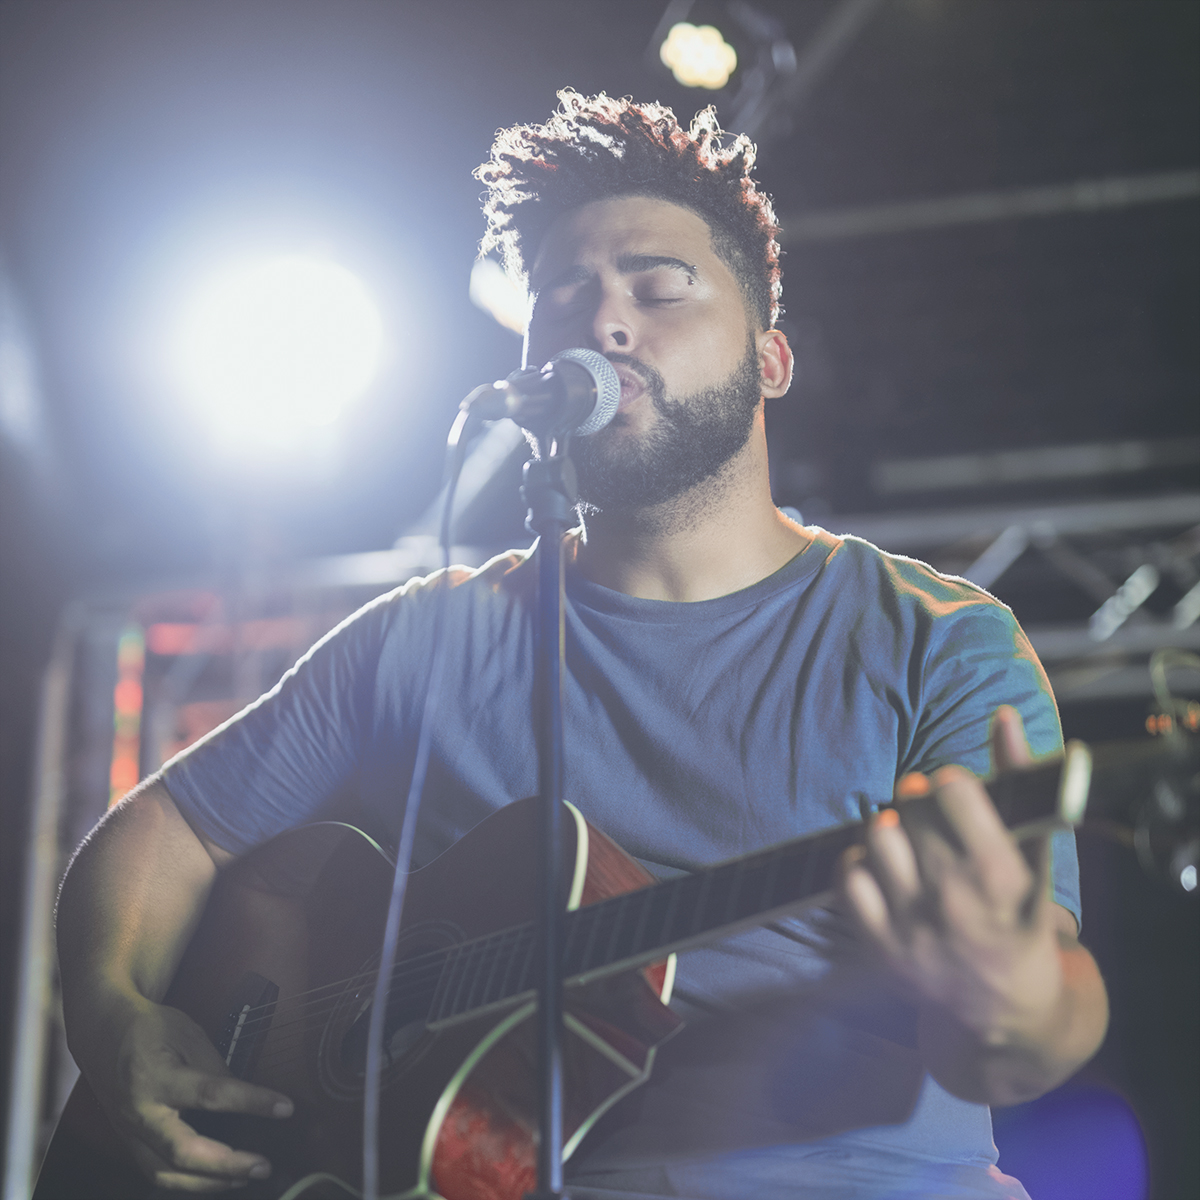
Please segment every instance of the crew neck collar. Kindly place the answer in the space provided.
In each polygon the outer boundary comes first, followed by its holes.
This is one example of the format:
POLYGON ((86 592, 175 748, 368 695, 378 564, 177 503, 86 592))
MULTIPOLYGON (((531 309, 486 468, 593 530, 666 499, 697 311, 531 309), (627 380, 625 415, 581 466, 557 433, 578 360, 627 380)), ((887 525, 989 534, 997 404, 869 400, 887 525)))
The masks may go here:
POLYGON ((675 601, 634 597, 589 580, 571 564, 566 569, 566 592, 573 604, 601 613, 639 620, 667 623, 719 617, 760 604, 779 592, 794 586, 816 572, 838 545, 838 539, 818 528, 808 527, 810 542, 778 570, 745 588, 722 596, 700 601, 675 601))

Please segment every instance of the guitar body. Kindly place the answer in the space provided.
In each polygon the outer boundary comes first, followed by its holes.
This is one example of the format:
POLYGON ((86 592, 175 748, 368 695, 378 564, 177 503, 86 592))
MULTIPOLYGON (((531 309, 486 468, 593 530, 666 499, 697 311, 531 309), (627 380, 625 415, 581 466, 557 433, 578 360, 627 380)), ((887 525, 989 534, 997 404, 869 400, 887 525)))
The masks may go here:
MULTIPOLYGON (((373 842, 351 826, 323 823, 282 835, 222 871, 166 998, 204 1028, 234 1074, 291 1095, 297 1112, 285 1122, 188 1112, 187 1119, 211 1137, 268 1155, 275 1169, 271 1180, 240 1192, 248 1200, 339 1200, 358 1196, 366 1037, 393 866, 373 842)), ((379 1155, 381 1192, 393 1200, 520 1200, 535 1187, 536 1100, 533 982, 537 801, 525 800, 501 808, 409 881, 385 1019, 379 1155)), ((564 1157, 568 1157, 600 1114, 649 1075, 656 1047, 682 1024, 667 1007, 675 952, 797 911, 831 892, 845 851, 860 842, 861 825, 849 823, 655 883, 647 871, 567 804, 560 888, 568 916, 565 922, 564 1157)), ((32 1200, 135 1200, 179 1195, 150 1189, 122 1152, 122 1144, 84 1080, 66 1105, 32 1200)), ((1039 836, 1080 823, 1088 797, 1093 762, 1086 747, 1073 741, 1061 758, 1003 774, 987 783, 998 814, 1016 839, 1039 836)), ((1192 743, 1167 755, 1142 756, 1184 796, 1193 796, 1198 756, 1192 743)), ((924 798, 905 801, 905 812, 918 819, 924 798)), ((1127 791, 1117 763, 1109 773, 1127 791)))
MULTIPOLYGON (((267 1154, 274 1166, 273 1179, 241 1191, 248 1197, 352 1196, 361 1178, 362 1084, 367 1025, 393 869, 376 844, 351 826, 324 823, 285 833, 239 860, 220 875, 165 1001, 192 1016, 225 1056, 233 1073, 290 1095, 296 1115, 285 1121, 194 1113, 187 1118, 213 1137, 267 1154)), ((536 1095, 534 1004, 528 993, 448 1019, 427 1020, 429 1009, 404 1013, 404 980, 421 981, 422 954, 444 961, 447 948, 533 920, 536 896, 536 801, 524 800, 501 809, 409 880, 387 1031, 380 1118, 380 1182, 383 1195, 452 1200, 520 1200, 536 1184, 536 1095)), ((666 1005, 668 965, 661 963, 568 988, 564 1053, 566 1154, 571 1152, 601 1112, 648 1077, 656 1046, 680 1025, 666 1005)), ((80 1079, 64 1111, 35 1191, 35 1200, 135 1200, 161 1195, 134 1168, 85 1081, 80 1079)), ((564 900, 579 908, 654 882, 644 869, 573 810, 566 826, 564 900)))

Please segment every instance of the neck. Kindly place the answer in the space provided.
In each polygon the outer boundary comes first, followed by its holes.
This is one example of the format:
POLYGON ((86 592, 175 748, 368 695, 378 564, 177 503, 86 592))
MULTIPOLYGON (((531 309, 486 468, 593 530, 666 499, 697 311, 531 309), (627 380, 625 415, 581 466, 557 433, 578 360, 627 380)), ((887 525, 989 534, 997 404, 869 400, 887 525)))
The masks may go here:
POLYGON ((804 531, 781 515, 770 498, 765 433, 761 414, 746 445, 716 475, 668 502, 644 509, 589 514, 575 557, 576 567, 591 581, 638 598, 691 602, 710 599, 744 589, 779 570, 811 541, 804 531))

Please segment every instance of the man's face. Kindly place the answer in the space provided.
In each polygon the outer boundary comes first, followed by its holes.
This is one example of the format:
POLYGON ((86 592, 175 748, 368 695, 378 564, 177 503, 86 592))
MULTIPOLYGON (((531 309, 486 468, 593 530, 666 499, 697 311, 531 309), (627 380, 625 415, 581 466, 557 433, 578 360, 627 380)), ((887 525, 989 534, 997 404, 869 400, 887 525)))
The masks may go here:
POLYGON ((573 449, 583 500, 602 510, 644 507, 669 500, 717 472, 747 441, 762 391, 756 341, 749 326, 743 295, 732 272, 713 252, 709 226, 693 212, 665 201, 639 196, 596 201, 564 215, 547 233, 530 275, 536 299, 527 337, 526 361, 536 367, 566 347, 583 346, 600 351, 616 366, 622 385, 620 408, 612 423, 598 434, 575 441, 573 449))

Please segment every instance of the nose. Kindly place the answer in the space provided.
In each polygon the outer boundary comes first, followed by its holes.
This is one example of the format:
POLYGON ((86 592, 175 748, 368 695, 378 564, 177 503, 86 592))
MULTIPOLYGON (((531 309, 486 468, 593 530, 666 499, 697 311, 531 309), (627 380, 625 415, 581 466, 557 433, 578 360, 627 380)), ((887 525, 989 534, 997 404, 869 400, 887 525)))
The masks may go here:
POLYGON ((600 298, 593 314, 591 336, 593 347, 602 353, 617 352, 630 353, 635 343, 634 323, 626 305, 617 296, 605 295, 600 298))

